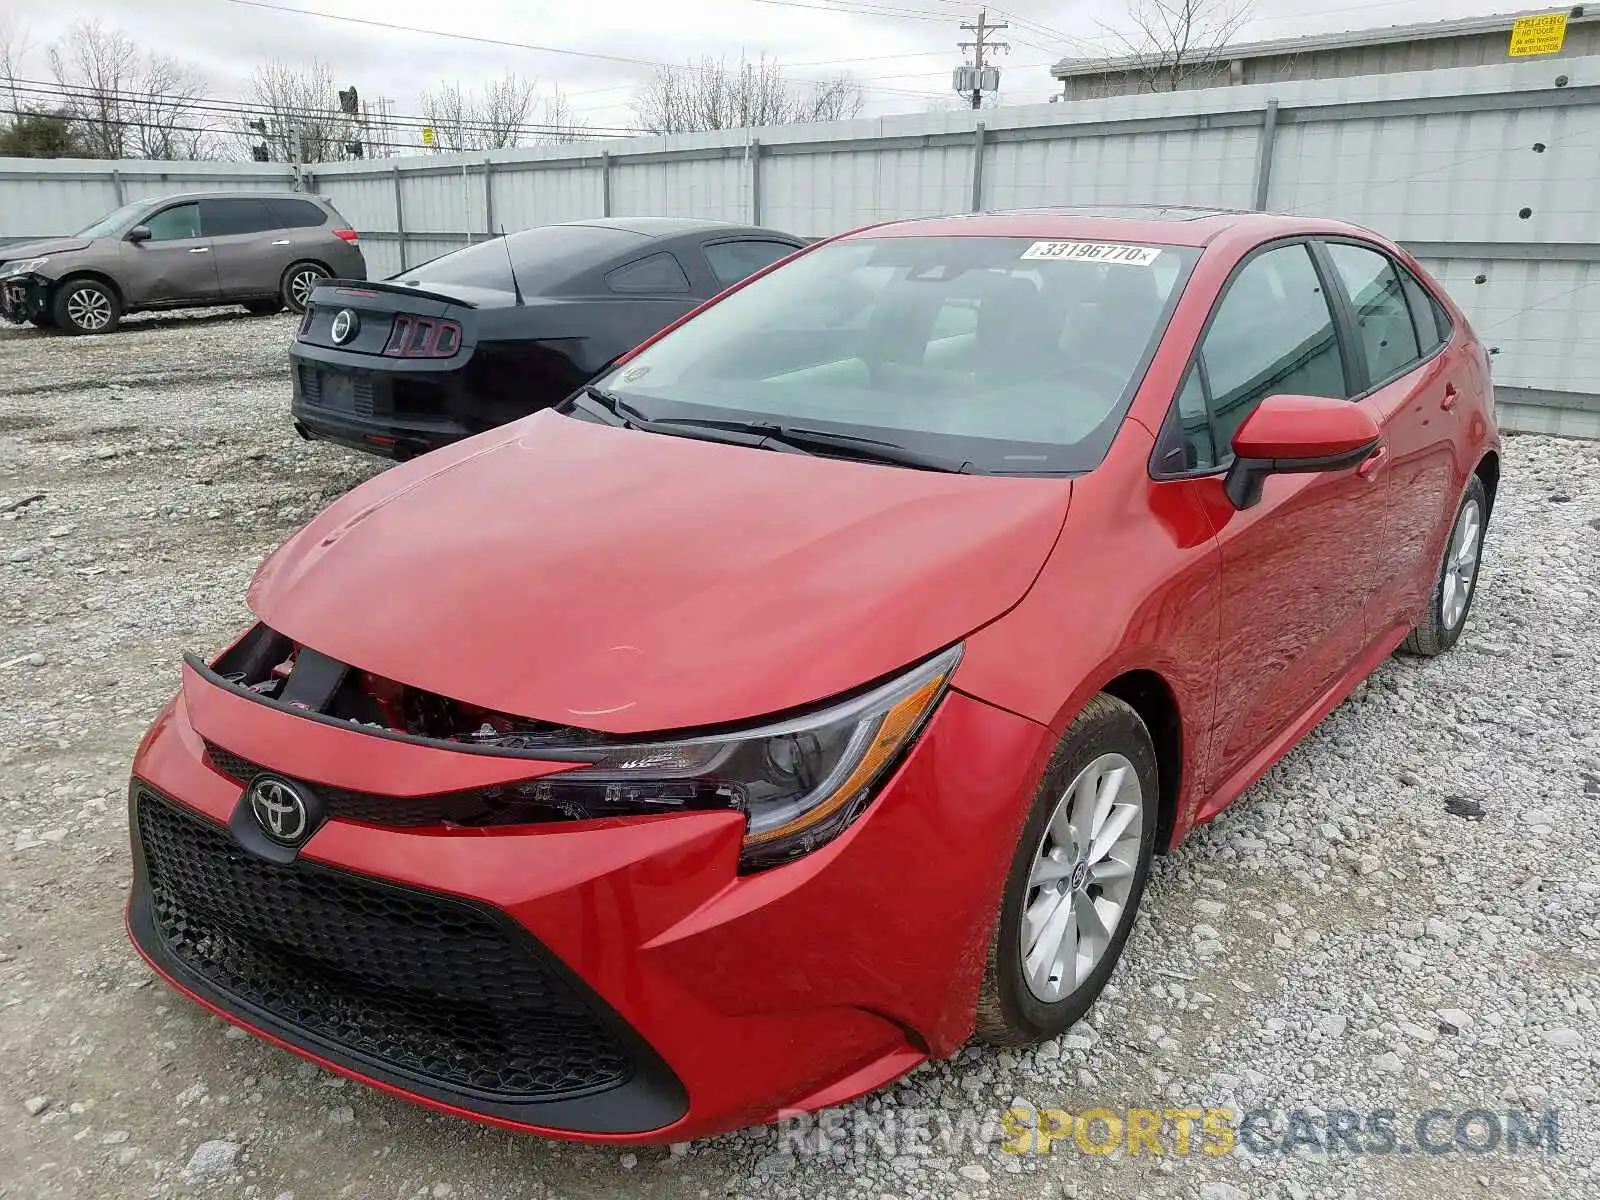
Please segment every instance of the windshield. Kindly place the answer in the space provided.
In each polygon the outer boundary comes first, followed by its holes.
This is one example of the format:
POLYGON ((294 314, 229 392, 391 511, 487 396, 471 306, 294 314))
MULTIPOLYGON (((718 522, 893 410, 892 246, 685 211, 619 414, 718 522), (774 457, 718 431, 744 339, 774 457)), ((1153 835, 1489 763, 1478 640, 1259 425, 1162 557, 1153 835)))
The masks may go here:
POLYGON ((1197 249, 1005 237, 854 238, 820 247, 721 301, 597 382, 648 418, 737 420, 818 429, 893 442, 993 472, 1054 473, 1092 470, 1108 448, 1197 253, 1197 249))
POLYGON ((110 236, 131 224, 136 215, 148 206, 146 201, 139 201, 120 207, 72 236, 86 238, 94 238, 110 236))

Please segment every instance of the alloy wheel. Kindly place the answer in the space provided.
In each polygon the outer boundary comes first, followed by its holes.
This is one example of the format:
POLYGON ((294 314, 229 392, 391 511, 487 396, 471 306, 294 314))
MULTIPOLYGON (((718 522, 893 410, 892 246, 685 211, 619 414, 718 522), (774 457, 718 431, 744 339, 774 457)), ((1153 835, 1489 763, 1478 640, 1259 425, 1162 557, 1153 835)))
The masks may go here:
POLYGON ((302 310, 307 306, 314 290, 325 276, 322 272, 308 267, 291 277, 289 288, 290 296, 296 308, 302 310))
POLYGON ((103 292, 93 288, 82 288, 69 295, 66 305, 68 316, 79 328, 89 332, 98 332, 106 328, 112 318, 111 302, 103 292))
POLYGON ((1029 992, 1039 1000, 1051 1004, 1065 999, 1089 978, 1108 951, 1121 925, 1131 916, 1129 901, 1140 859, 1144 805, 1138 773, 1131 761, 1119 753, 1100 755, 1079 772, 1056 805, 1034 857, 1020 927, 1022 970, 1029 992))
POLYGON ((1481 510, 1476 499, 1469 499, 1459 514, 1449 541, 1443 571, 1440 615, 1445 628, 1452 630, 1462 621, 1471 594, 1479 561, 1483 526, 1481 510))

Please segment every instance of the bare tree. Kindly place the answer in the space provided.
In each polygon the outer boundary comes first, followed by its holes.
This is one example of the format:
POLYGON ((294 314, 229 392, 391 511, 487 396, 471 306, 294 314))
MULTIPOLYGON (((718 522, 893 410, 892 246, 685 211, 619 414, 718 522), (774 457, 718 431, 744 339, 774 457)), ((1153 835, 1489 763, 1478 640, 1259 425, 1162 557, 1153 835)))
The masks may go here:
POLYGON ((456 151, 495 150, 542 142, 566 142, 576 140, 585 126, 574 118, 568 98, 557 87, 549 97, 540 98, 536 81, 509 71, 502 79, 488 83, 481 94, 454 84, 444 84, 422 94, 422 109, 441 149, 456 151))
POLYGON ((215 140, 211 129, 213 117, 199 107, 207 92, 207 81, 193 66, 166 54, 149 52, 141 65, 138 94, 129 103, 131 118, 130 137, 138 157, 154 160, 190 160, 211 157, 215 140))
POLYGON ((1132 60, 1144 91, 1176 91, 1196 76, 1212 72, 1223 57, 1223 50, 1251 16, 1252 0, 1129 0, 1129 31, 1101 25, 1126 58, 1132 60))
POLYGON ((651 132, 672 133, 814 122, 842 119, 858 115, 863 105, 862 89, 848 74, 821 81, 791 82, 785 78, 778 63, 763 56, 754 62, 743 58, 731 68, 725 59, 704 58, 684 67, 659 67, 650 81, 635 93, 631 104, 641 124, 651 132))
POLYGON ((555 144, 564 144, 579 141, 588 130, 588 123, 574 114, 569 97, 557 86, 549 96, 543 99, 541 111, 543 128, 537 140, 555 144))
MULTIPOLYGON (((23 89, 19 87, 23 61, 27 58, 32 43, 25 27, 15 25, 7 18, 0 21, 0 88, 4 89, 5 107, 11 111, 0 114, 0 118, 18 118, 30 107, 23 101, 23 89)), ((0 119, 0 124, 8 123, 5 119, 0 119)))
POLYGON ((355 118, 342 110, 332 66, 316 59, 301 67, 278 59, 255 68, 246 84, 246 103, 257 114, 250 120, 261 125, 240 132, 241 139, 250 146, 265 144, 270 162, 311 162, 342 161, 352 156, 347 145, 355 140, 355 118))
POLYGON ((199 103, 205 95, 206 81, 196 68, 167 54, 146 51, 128 34, 93 21, 79 21, 48 52, 49 63, 66 112, 78 123, 81 142, 90 156, 104 158, 190 159, 205 156, 209 149, 209 118, 199 103))

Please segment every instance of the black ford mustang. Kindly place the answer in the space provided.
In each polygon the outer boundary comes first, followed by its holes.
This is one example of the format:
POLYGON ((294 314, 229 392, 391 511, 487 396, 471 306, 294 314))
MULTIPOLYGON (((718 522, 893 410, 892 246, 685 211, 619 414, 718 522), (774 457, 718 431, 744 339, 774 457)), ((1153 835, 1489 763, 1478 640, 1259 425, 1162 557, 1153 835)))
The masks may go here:
POLYGON ((727 286, 798 249, 810 240, 766 229, 690 219, 639 217, 571 222, 530 229, 454 251, 381 283, 329 280, 314 291, 290 353, 293 370, 295 427, 304 437, 325 439, 401 460, 557 403, 623 353, 727 286))

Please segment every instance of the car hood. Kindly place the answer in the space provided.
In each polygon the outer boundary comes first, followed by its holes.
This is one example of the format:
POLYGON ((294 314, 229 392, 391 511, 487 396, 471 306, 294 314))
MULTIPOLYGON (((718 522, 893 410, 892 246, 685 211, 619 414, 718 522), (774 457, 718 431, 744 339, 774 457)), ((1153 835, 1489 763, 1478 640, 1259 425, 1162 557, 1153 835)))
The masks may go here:
POLYGON ((24 259, 75 252, 87 249, 91 244, 91 240, 82 238, 58 238, 19 244, 0 246, 0 262, 12 262, 24 259))
POLYGON ((819 701, 883 676, 967 635, 1013 606, 1028 590, 1061 530, 1071 492, 1071 481, 956 475, 759 450, 602 426, 546 411, 391 469, 332 504, 264 563, 249 591, 250 608, 271 628, 353 666, 445 696, 524 717, 628 734, 745 720, 819 701))

